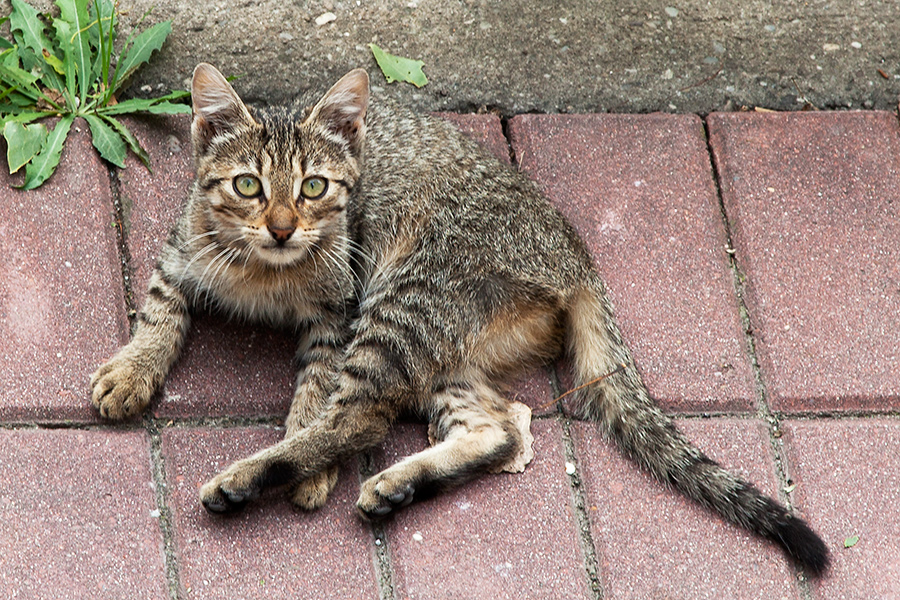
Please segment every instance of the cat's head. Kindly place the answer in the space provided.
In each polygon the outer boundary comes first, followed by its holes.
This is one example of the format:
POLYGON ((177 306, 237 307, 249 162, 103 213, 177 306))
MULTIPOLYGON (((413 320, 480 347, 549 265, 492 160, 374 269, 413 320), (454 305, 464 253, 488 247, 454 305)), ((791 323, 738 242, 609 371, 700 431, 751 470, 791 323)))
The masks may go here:
POLYGON ((203 62, 195 68, 192 84, 193 117, 192 134, 197 183, 194 194, 207 214, 208 228, 216 230, 219 242, 248 253, 248 260, 279 267, 299 263, 344 232, 347 203, 360 175, 368 97, 368 75, 359 68, 344 76, 308 111, 292 110, 250 111, 218 70, 203 62))

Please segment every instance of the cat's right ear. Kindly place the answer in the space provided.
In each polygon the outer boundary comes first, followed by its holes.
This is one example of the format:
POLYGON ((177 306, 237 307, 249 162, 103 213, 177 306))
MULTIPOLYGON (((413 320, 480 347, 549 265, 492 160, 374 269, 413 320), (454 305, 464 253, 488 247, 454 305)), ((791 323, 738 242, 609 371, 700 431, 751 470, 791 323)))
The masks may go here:
POLYGON ((192 137, 196 153, 205 151, 215 137, 241 127, 254 124, 254 120, 246 107, 232 87, 221 73, 213 66, 206 63, 201 63, 194 69, 191 90, 193 109, 192 137))

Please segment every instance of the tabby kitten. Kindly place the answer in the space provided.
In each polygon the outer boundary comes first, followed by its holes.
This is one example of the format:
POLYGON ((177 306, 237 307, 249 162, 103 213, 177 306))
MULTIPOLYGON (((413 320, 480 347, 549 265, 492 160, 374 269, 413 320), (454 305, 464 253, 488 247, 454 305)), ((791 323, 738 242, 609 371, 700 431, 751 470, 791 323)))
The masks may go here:
POLYGON ((209 304, 239 317, 298 328, 304 333, 298 352, 302 363, 283 441, 231 466, 204 485, 199 496, 209 512, 237 511, 268 486, 289 486, 294 504, 309 509, 321 506, 335 483, 337 461, 380 444, 398 415, 412 411, 428 419, 435 444, 363 482, 357 506, 364 517, 382 517, 419 497, 505 464, 524 444, 498 384, 531 365, 567 352, 578 386, 624 366, 622 370, 580 392, 580 416, 598 421, 625 453, 666 483, 737 524, 775 541, 813 574, 827 569, 827 547, 805 523, 749 484, 728 473, 692 445, 650 399, 619 332, 589 252, 568 223, 524 176, 500 163, 443 121, 409 112, 384 101, 369 104, 368 77, 362 69, 349 72, 310 109, 249 110, 217 70, 203 63, 194 70, 192 135, 197 177, 183 212, 157 263, 132 341, 92 376, 93 401, 104 418, 121 419, 143 412, 180 352, 192 312, 209 304))

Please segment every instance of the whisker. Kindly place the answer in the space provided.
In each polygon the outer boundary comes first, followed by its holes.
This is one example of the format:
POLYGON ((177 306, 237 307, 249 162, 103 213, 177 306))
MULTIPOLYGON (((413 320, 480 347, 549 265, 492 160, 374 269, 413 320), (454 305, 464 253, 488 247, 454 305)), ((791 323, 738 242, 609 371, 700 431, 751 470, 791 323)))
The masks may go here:
POLYGON ((181 272, 180 279, 184 279, 190 266, 199 259, 206 254, 214 249, 218 246, 218 242, 214 241, 208 244, 198 251, 185 266, 181 272))
POLYGON ((207 303, 209 299, 209 290, 211 290, 216 279, 223 268, 226 268, 231 265, 235 257, 239 252, 236 248, 231 248, 226 256, 212 274, 209 284, 207 287, 207 303))
POLYGON ((216 261, 231 251, 232 250, 226 248, 217 254, 207 265, 198 280, 197 292, 204 291, 206 296, 206 301, 204 304, 204 310, 208 304, 210 288, 209 287, 205 287, 203 283, 207 273, 216 261))
POLYGON ((190 244, 204 237, 216 235, 220 232, 217 230, 211 231, 193 236, 187 240, 177 247, 177 250, 181 250, 190 244))

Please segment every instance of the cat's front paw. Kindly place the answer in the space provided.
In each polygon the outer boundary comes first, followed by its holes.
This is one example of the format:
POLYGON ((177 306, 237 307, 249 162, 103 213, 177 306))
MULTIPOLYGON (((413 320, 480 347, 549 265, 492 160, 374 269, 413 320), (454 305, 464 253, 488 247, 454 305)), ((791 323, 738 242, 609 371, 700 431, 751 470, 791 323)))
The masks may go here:
POLYGON ((372 477, 363 483, 357 505, 358 510, 363 517, 372 520, 383 518, 396 510, 409 504, 413 501, 416 489, 412 482, 395 474, 388 470, 372 477))
POLYGON ((208 512, 219 514, 235 512, 242 509, 248 503, 258 498, 262 490, 261 479, 250 463, 239 461, 203 485, 200 490, 200 498, 201 502, 208 512))
POLYGON ((325 504, 328 496, 334 488, 337 482, 338 470, 338 466, 333 466, 304 480, 297 484, 292 493, 291 498, 291 502, 296 506, 305 510, 310 511, 320 508, 325 504))
POLYGON ((92 403, 99 411, 102 417, 114 420, 120 420, 141 414, 149 404, 158 384, 153 374, 130 358, 116 356, 102 366, 92 375, 90 383, 92 390, 92 403))

